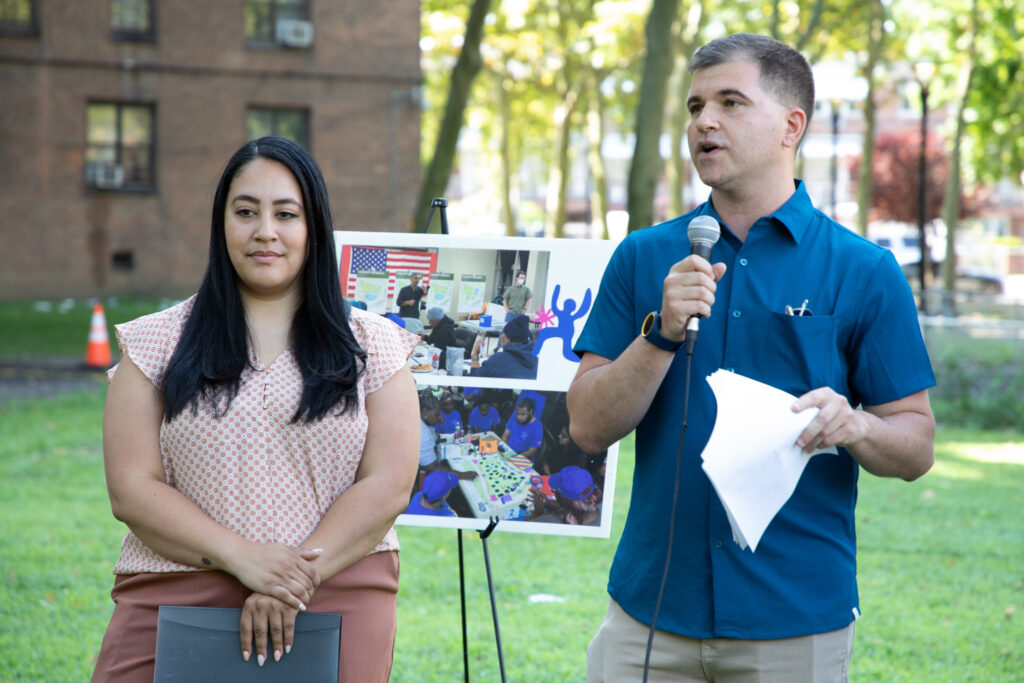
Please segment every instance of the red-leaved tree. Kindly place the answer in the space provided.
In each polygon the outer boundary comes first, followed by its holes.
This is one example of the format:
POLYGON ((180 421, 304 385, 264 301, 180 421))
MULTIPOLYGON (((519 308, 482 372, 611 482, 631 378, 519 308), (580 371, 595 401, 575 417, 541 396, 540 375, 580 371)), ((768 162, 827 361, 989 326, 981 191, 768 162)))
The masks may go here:
MULTIPOLYGON (((876 140, 874 152, 872 202, 869 220, 891 220, 917 224, 919 216, 918 205, 918 196, 920 160, 920 132, 907 131, 896 133, 881 133, 876 140)), ((926 144, 926 222, 940 217, 949 171, 949 162, 942 142, 936 135, 928 134, 926 144)), ((851 172, 855 178, 860 158, 851 161, 851 172)))

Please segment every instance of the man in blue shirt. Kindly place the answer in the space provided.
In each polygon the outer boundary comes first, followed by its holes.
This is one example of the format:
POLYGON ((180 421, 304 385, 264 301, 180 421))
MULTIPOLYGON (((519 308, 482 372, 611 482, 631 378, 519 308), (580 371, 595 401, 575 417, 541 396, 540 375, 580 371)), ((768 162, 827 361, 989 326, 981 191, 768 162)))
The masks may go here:
POLYGON ((479 403, 471 412, 468 424, 470 431, 474 433, 480 433, 494 430, 497 427, 501 426, 501 418, 496 408, 490 403, 485 400, 479 403))
POLYGON ((717 39, 700 49, 691 60, 688 139, 692 160, 702 181, 712 188, 710 201, 678 219, 629 234, 612 257, 587 324, 576 345, 582 361, 568 394, 572 438, 587 452, 599 452, 636 428, 636 461, 629 512, 609 578, 610 610, 588 650, 588 681, 641 680, 648 630, 658 612, 650 670, 673 680, 846 680, 858 607, 854 514, 859 470, 913 481, 933 463, 934 422, 926 391, 934 382, 909 287, 892 254, 842 227, 814 208, 801 182, 793 180, 795 155, 814 105, 812 70, 798 52, 766 37, 740 34, 717 39), (722 367, 797 395, 793 410, 820 409, 796 443, 807 452, 835 445, 839 454, 812 457, 793 494, 762 535, 756 554, 734 543, 726 513, 699 464, 716 418, 716 402, 705 377, 722 367), (686 228, 697 215, 712 216, 723 227, 709 261, 691 254, 686 228), (678 352, 690 317, 699 317, 699 337, 693 350, 688 411, 679 471, 677 465, 688 354, 678 352), (678 470, 679 489, 673 540, 668 531, 678 470), (658 594, 666 570, 668 578, 659 605, 658 594))
POLYGON ((456 405, 455 397, 449 392, 445 392, 441 398, 441 411, 440 415, 442 422, 437 426, 437 431, 441 434, 457 434, 463 432, 462 416, 456 405))
POLYGON ((458 485, 459 477, 453 472, 435 470, 425 476, 421 490, 413 496, 405 514, 411 514, 453 517, 457 516, 446 500, 451 491, 458 485))
POLYGON ((543 444, 543 427, 540 421, 535 418, 535 401, 530 398, 522 398, 517 402, 515 414, 507 423, 503 434, 502 439, 513 451, 534 460, 543 444))

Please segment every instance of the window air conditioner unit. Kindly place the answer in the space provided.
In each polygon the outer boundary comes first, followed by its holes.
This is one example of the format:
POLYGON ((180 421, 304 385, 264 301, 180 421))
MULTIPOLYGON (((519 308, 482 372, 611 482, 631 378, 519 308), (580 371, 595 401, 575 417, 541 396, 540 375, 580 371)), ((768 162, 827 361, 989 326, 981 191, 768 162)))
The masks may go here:
POLYGON ((114 189, 121 188, 124 183, 124 170, 121 164, 109 162, 92 162, 88 165, 87 172, 87 176, 93 187, 101 189, 114 189))
POLYGON ((288 19, 277 20, 276 27, 276 38, 278 43, 289 47, 300 48, 309 48, 313 43, 313 26, 312 21, 288 19))

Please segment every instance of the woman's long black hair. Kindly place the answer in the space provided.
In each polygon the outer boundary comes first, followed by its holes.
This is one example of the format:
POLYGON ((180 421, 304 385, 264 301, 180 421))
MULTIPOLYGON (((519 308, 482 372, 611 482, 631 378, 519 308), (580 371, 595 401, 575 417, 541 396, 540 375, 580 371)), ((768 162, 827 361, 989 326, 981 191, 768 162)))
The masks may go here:
POLYGON ((209 263, 191 313, 164 376, 164 418, 170 422, 188 406, 195 414, 201 401, 209 402, 216 416, 224 416, 240 387, 241 374, 249 361, 248 350, 249 332, 234 269, 229 257, 225 235, 225 211, 231 183, 244 166, 259 158, 281 163, 291 171, 301 190, 307 228, 307 258, 301 274, 303 293, 290 330, 290 344, 303 378, 303 392, 292 422, 320 420, 337 406, 339 415, 358 403, 357 380, 365 367, 366 355, 350 329, 345 303, 341 293, 329 201, 321 171, 309 153, 295 143, 281 137, 265 137, 248 142, 233 155, 225 167, 216 190, 212 211, 209 263))

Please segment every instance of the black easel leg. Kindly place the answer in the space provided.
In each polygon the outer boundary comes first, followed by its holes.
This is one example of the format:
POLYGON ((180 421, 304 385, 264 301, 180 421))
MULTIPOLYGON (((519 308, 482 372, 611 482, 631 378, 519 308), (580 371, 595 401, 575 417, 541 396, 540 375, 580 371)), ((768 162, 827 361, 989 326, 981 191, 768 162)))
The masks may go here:
POLYGON ((506 683, 506 676, 503 657, 503 651, 502 647, 493 581, 489 558, 489 554, 487 542, 487 538, 494 529, 499 521, 497 517, 490 517, 490 523, 486 529, 480 533, 483 549, 487 579, 491 604, 499 666, 502 683, 506 683))
POLYGON ((459 568, 460 588, 461 610, 462 632, 463 661, 464 665, 464 682, 469 683, 469 670, 468 647, 466 607, 463 550, 463 544, 462 529, 457 529, 458 541, 459 568))
POLYGON ((502 683, 505 683, 506 679, 499 625, 494 589, 490 566, 488 548, 486 539, 482 539, 483 548, 492 612, 495 633, 497 652, 502 683))

